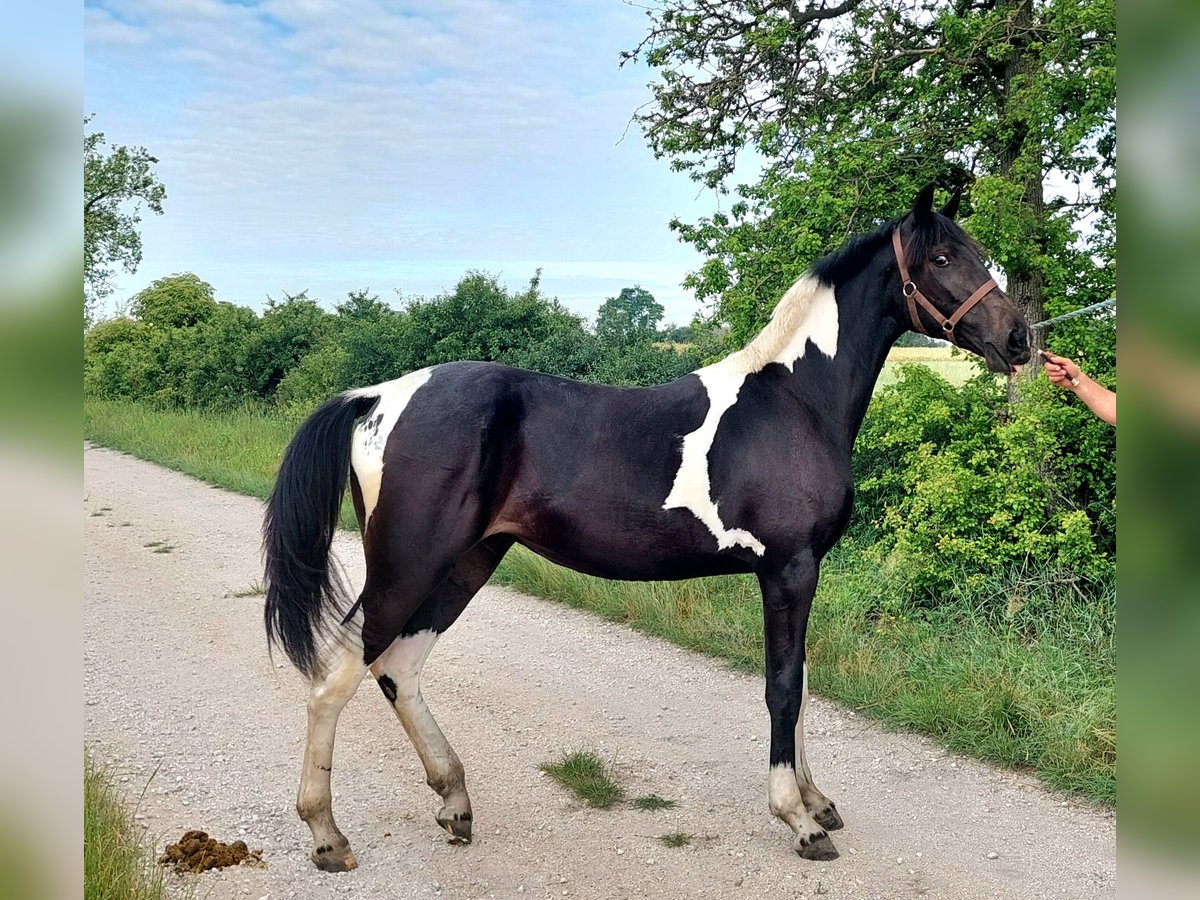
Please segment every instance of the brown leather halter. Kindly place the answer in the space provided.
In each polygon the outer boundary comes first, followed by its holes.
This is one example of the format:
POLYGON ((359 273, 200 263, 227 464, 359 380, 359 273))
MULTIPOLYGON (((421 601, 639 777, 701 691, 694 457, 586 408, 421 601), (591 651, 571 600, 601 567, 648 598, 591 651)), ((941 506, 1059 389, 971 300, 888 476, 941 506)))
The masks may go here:
POLYGON ((956 325, 968 311, 986 295, 998 286, 994 279, 990 278, 967 298, 960 305, 948 319, 921 293, 910 276, 898 226, 893 232, 893 246, 902 280, 902 288, 914 330, 922 334, 933 336, 923 328, 918 314, 917 302, 937 321, 940 321, 943 332, 942 337, 957 345, 954 330, 956 325))

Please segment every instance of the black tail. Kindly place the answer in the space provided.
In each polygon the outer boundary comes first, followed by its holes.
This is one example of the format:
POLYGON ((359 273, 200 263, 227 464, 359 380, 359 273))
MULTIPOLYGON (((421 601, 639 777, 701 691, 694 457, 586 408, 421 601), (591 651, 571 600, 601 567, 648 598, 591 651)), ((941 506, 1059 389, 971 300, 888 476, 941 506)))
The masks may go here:
POLYGON ((369 410, 377 398, 340 395, 326 402, 303 423, 286 450, 264 517, 265 621, 269 647, 279 643, 298 670, 311 677, 316 663, 316 636, 333 613, 343 613, 347 591, 340 575, 330 564, 330 551, 348 476, 351 447, 350 436, 355 420, 369 410))

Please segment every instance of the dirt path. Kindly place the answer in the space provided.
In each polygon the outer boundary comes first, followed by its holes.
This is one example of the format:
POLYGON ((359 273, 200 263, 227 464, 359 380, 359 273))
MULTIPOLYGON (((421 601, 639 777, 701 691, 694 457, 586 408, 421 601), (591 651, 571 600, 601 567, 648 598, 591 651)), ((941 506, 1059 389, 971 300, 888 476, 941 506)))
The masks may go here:
MULTIPOLYGON (((113 451, 85 450, 85 737, 98 759, 118 763, 135 797, 154 773, 137 815, 162 844, 192 827, 263 849, 268 868, 224 870, 199 877, 198 898, 423 897, 760 897, 969 898, 1110 897, 1115 895, 1114 817, 1053 795, 1025 776, 991 769, 914 736, 891 733, 819 698, 810 704, 810 760, 820 785, 835 800, 848 825, 834 836, 842 858, 815 865, 792 854, 788 829, 766 811, 767 723, 761 679, 728 671, 722 664, 572 610, 501 589, 486 588, 435 650, 425 670, 424 695, 465 764, 476 817, 475 843, 468 847, 449 846, 432 819, 437 806, 412 748, 369 678, 341 717, 334 773, 335 811, 361 865, 345 876, 320 873, 308 862, 309 833, 293 812, 303 733, 305 685, 289 664, 266 659, 260 596, 234 596, 258 581, 260 504, 113 451), (678 801, 678 808, 657 812, 585 809, 539 772, 538 763, 585 745, 610 756, 631 795, 655 792, 678 801), (696 835, 691 846, 671 850, 656 837, 677 830, 696 835)), ((351 538, 339 538, 337 551, 359 584, 362 552, 351 538)))

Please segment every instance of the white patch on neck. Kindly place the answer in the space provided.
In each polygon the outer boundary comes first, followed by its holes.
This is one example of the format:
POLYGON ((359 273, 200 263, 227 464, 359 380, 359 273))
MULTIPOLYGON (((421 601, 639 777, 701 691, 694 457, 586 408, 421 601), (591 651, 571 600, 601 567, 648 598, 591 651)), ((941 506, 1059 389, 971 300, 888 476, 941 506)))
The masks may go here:
POLYGON ((346 392, 347 397, 379 397, 379 402, 357 425, 352 438, 351 465, 359 484, 363 501, 365 515, 364 532, 378 501, 383 474, 383 458, 387 440, 414 393, 429 380, 433 369, 427 368, 410 373, 400 378, 371 387, 357 389, 346 392))
POLYGON ((716 365, 696 371, 709 396, 709 408, 701 426, 684 437, 681 463, 671 491, 663 504, 663 509, 685 508, 692 512, 709 530, 717 540, 719 550, 729 549, 735 546, 745 546, 761 557, 765 551, 765 545, 746 530, 726 528, 720 517, 717 503, 711 497, 708 457, 720 420, 725 412, 735 403, 745 376, 722 371, 716 365))
POLYGON ((836 355, 839 329, 838 312, 834 289, 811 274, 806 274, 797 280, 778 303, 768 324, 746 347, 716 364, 747 375, 759 371, 772 363, 781 363, 794 372, 795 365, 805 354, 808 341, 812 341, 820 351, 832 359, 836 355))
POLYGON ((805 354, 809 339, 831 359, 837 354, 838 310, 833 288, 807 273, 794 283, 777 305, 770 322, 746 347, 715 364, 695 372, 709 395, 709 408, 701 426, 684 437, 681 464, 662 509, 685 508, 692 512, 713 534, 721 550, 743 545, 761 557, 766 552, 763 543, 746 530, 726 527, 720 518, 717 501, 712 499, 708 457, 722 416, 735 403, 746 376, 760 371, 771 363, 781 363, 794 372, 795 365, 805 354))

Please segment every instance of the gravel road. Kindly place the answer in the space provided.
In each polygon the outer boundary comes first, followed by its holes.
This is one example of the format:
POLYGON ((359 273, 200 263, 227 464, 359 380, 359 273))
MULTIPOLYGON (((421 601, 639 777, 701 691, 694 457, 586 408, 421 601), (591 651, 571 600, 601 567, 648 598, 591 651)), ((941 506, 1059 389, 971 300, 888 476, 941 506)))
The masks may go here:
MULTIPOLYGON (((594 617, 500 588, 487 587, 434 650, 422 683, 430 707, 463 760, 475 811, 475 843, 451 846, 432 818, 439 805, 402 730, 369 678, 342 714, 333 777, 335 813, 359 860, 359 869, 339 876, 319 872, 309 863, 310 836, 293 809, 302 749, 306 684, 282 657, 267 660, 260 596, 241 596, 259 582, 260 503, 113 451, 89 447, 85 449, 85 738, 97 759, 117 766, 122 787, 140 799, 137 816, 161 846, 192 827, 263 849, 265 869, 233 868, 198 877, 197 898, 628 897, 1098 898, 1115 896, 1115 817, 1047 791, 1026 775, 992 769, 919 737, 893 733, 819 697, 809 705, 809 759, 820 787, 836 801, 847 827, 833 836, 842 858, 828 863, 806 862, 790 851, 790 831, 766 810, 768 724, 761 680, 594 617), (630 797, 653 792, 679 802, 673 810, 585 808, 539 772, 538 764, 579 747, 594 747, 611 760, 630 797), (678 830, 695 836, 686 848, 668 849, 657 836, 678 830)), ((355 583, 361 583, 361 549, 351 537, 339 536, 336 549, 355 583)))

